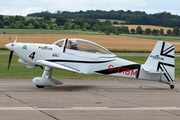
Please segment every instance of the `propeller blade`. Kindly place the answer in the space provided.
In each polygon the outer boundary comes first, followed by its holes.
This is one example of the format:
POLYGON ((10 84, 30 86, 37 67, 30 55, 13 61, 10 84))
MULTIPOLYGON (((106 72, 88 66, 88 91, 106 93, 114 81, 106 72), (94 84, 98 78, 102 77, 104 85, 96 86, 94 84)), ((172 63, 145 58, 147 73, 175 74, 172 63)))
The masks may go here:
POLYGON ((12 46, 12 40, 10 35, 9 38, 10 41, 12 46))
POLYGON ((14 44, 15 44, 18 38, 19 34, 18 34, 14 42, 14 44))
POLYGON ((9 71, 11 60, 13 55, 13 51, 10 51, 9 61, 8 66, 8 71, 9 71))

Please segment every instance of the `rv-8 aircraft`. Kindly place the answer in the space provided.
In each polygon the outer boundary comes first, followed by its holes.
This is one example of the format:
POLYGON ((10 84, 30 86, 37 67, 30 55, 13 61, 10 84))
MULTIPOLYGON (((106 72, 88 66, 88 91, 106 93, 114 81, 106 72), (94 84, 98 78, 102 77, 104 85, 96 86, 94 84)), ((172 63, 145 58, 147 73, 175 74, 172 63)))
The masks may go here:
POLYGON ((44 73, 43 71, 42 77, 35 77, 32 81, 38 88, 42 88, 46 86, 52 86, 60 84, 64 84, 56 79, 52 77, 52 72, 53 68, 58 69, 69 71, 77 73, 102 75, 122 77, 129 78, 133 78, 146 80, 150 80, 164 83, 168 84, 172 90, 175 86, 171 84, 175 78, 174 71, 175 73, 174 66, 174 45, 162 41, 158 41, 156 45, 153 50, 144 64, 140 64, 119 58, 108 50, 101 46, 93 42, 88 41, 83 39, 62 39, 52 44, 23 43, 16 43, 18 36, 13 44, 10 36, 11 43, 5 45, 10 50, 11 50, 9 58, 8 69, 9 70, 10 65, 13 54, 13 50, 19 58, 18 62, 26 65, 30 69, 40 66, 40 67, 45 66, 44 73))

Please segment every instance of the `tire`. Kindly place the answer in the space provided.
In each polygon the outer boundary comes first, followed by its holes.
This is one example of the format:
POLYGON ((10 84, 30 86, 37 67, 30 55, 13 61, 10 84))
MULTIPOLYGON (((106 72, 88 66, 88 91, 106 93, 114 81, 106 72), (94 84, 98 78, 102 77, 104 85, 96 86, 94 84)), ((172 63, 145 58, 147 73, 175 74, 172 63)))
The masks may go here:
POLYGON ((42 86, 36 85, 37 88, 44 88, 46 86, 42 86))
POLYGON ((174 89, 174 85, 170 85, 170 88, 173 89, 174 89))

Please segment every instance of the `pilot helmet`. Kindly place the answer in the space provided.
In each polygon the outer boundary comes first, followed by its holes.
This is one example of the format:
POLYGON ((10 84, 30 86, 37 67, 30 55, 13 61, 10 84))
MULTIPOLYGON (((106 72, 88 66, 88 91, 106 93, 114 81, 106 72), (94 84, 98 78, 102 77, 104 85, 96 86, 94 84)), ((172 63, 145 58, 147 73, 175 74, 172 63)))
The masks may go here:
POLYGON ((78 45, 77 44, 77 40, 69 40, 69 44, 72 46, 78 45))

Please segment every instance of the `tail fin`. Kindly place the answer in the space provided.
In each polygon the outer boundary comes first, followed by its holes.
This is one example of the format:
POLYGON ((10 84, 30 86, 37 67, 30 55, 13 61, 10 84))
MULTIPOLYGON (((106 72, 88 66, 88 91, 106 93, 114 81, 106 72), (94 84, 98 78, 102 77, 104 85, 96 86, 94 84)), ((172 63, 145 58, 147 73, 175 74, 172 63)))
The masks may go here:
POLYGON ((174 81, 175 77, 174 72, 175 72, 174 67, 174 45, 161 41, 158 41, 156 45, 151 53, 148 58, 144 65, 144 66, 156 71, 160 73, 162 73, 160 79, 161 82, 170 82, 174 81))

